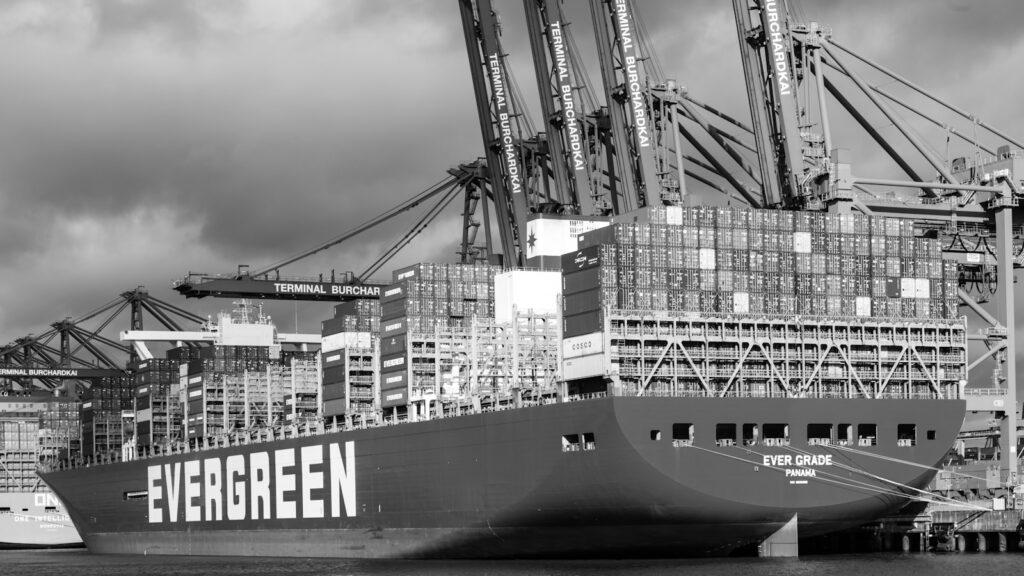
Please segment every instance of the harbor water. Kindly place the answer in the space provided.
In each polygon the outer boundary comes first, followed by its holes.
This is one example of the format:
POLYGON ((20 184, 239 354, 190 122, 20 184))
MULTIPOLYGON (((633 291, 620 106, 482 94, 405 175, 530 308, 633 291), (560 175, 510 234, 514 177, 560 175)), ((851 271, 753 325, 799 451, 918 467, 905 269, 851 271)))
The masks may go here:
POLYGON ((826 576, 856 574, 870 574, 874 576, 904 576, 909 573, 926 574, 970 574, 974 576, 993 576, 1007 574, 1019 570, 1022 556, 1018 553, 998 553, 902 554, 890 553, 814 556, 792 559, 766 559, 748 558, 728 559, 636 560, 464 561, 422 561, 189 557, 92 555, 83 549, 59 551, 0 551, 0 564, 3 576, 194 576, 198 574, 216 576, 306 575, 311 576, 599 576, 666 576, 679 574, 717 576, 826 576))

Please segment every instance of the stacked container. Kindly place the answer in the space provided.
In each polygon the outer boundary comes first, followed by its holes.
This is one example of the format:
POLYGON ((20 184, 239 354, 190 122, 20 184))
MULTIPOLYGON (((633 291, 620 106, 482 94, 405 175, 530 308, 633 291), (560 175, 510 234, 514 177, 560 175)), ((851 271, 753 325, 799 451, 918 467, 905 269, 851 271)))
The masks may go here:
POLYGON ((566 276, 564 309, 566 337, 600 327, 596 314, 603 307, 634 311, 657 310, 780 316, 911 318, 949 318, 955 316, 955 267, 943 262, 938 240, 914 237, 912 221, 859 215, 700 207, 651 207, 616 219, 613 225, 581 235, 580 251, 563 256, 563 272, 566 276), (580 260, 599 262, 600 272, 578 264, 580 260))
MULTIPOLYGON (((394 271, 393 284, 383 290, 381 302, 380 379, 380 406, 387 409, 406 405, 410 400, 411 392, 421 380, 426 382, 426 374, 417 374, 417 366, 422 363, 431 363, 437 347, 428 342, 415 340, 419 336, 428 339, 442 331, 460 330, 467 334, 475 317, 494 318, 494 277, 501 269, 487 264, 443 264, 421 263, 394 271)), ((434 387, 434 378, 430 376, 430 390, 434 387)))
POLYGON ((0 398, 0 492, 38 491, 40 482, 36 474, 36 468, 40 459, 67 456, 69 424, 77 417, 77 406, 65 398, 57 398, 43 391, 12 391, 0 398), (57 431, 61 430, 57 438, 51 438, 57 431))
POLYGON ((55 458, 62 459, 78 456, 80 452, 79 402, 66 397, 57 397, 49 396, 41 406, 39 414, 39 452, 41 458, 55 458))
POLYGON ((334 317, 322 322, 322 333, 327 334, 359 332, 379 333, 380 314, 380 301, 376 299, 356 299, 336 305, 334 309, 334 317))
POLYGON ((81 441, 82 455, 86 457, 94 457, 106 454, 119 453, 124 439, 123 415, 126 411, 130 413, 134 407, 134 385, 130 377, 106 377, 94 381, 89 389, 83 394, 80 409, 80 420, 82 428, 81 441))
POLYGON ((956 397, 959 381, 965 378, 966 341, 963 320, 957 317, 957 265, 943 260, 938 240, 915 237, 912 221, 856 215, 699 207, 657 207, 614 218, 612 226, 581 235, 579 250, 563 256, 563 373, 570 395, 604 390, 608 382, 626 394, 773 396, 791 394, 794 381, 808 397, 956 397), (935 348, 904 355, 900 354, 922 340, 935 348))
MULTIPOLYGON (((169 358, 138 361, 132 368, 134 383, 135 436, 138 447, 142 447, 165 443, 173 437, 180 437, 181 407, 177 400, 177 386, 179 378, 179 362, 169 358)), ((181 357, 180 351, 176 356, 181 357)))
POLYGON ((322 323, 321 361, 322 373, 322 414, 326 420, 332 421, 343 418, 347 415, 368 415, 374 411, 377 352, 376 343, 380 330, 380 315, 381 305, 379 300, 355 300, 335 305, 335 316, 322 323))
POLYGON ((312 396, 314 405, 320 390, 320 374, 318 353, 272 353, 268 347, 252 346, 215 346, 202 349, 200 357, 180 366, 180 400, 185 426, 185 437, 189 440, 211 437, 258 426, 285 424, 295 421, 296 410, 304 407, 312 396), (292 396, 292 402, 289 406, 285 399, 292 396))

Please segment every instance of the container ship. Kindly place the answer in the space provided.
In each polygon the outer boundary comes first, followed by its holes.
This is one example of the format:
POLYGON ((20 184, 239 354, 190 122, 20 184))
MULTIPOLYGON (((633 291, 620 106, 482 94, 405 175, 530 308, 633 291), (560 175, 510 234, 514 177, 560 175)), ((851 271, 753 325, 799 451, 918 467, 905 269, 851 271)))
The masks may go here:
POLYGON ((37 476, 36 470, 40 460, 54 459, 66 457, 78 438, 78 408, 74 401, 44 392, 6 391, 0 398, 0 548, 54 548, 82 546, 82 541, 63 504, 37 476))
MULTIPOLYGON (((540 215, 529 222, 541 269, 503 271, 489 264, 420 264, 397 270, 379 298, 340 303, 322 326, 319 351, 286 349, 269 322, 222 319, 214 346, 174 348, 165 357, 137 364, 131 392, 135 430, 107 449, 83 432, 83 455, 46 467, 40 474, 62 500, 90 550, 99 553, 395 558, 664 556, 723 555, 758 546, 764 555, 783 555, 800 538, 850 528, 895 511, 922 494, 964 422, 967 341, 965 319, 956 317, 956 266, 942 260, 937 239, 916 238, 908 221, 856 215, 697 207, 652 207, 609 219, 540 215)), ((100 421, 116 409, 83 401, 82 421, 100 421)), ((127 396, 93 389, 94 396, 127 396)))

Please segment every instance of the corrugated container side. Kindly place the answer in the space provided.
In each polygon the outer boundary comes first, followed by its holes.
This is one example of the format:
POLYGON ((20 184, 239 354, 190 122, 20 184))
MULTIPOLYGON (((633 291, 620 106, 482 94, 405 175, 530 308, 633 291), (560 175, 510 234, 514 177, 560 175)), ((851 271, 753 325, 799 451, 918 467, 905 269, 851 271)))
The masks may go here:
POLYGON ((322 390, 322 394, 324 402, 331 400, 340 399, 344 399, 345 397, 346 384, 342 382, 329 384, 324 383, 322 390))

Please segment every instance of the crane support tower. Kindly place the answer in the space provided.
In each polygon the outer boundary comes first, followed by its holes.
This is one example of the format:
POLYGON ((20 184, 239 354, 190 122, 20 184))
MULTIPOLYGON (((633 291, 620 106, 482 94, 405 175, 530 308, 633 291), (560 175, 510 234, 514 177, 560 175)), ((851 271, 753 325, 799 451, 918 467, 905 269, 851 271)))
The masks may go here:
POLYGON ((588 89, 581 76, 573 49, 569 23, 566 19, 559 0, 524 0, 524 8, 542 111, 548 128, 547 141, 552 177, 559 200, 574 207, 571 211, 586 215, 606 214, 610 208, 599 178, 600 160, 598 156, 597 123, 588 89))
POLYGON ((526 235, 526 218, 529 211, 529 201, 527 197, 526 172, 521 152, 522 136, 519 126, 520 113, 515 100, 505 61, 498 37, 498 22, 489 0, 459 0, 460 7, 480 125, 490 178, 501 244, 506 249, 505 264, 509 266, 521 266, 524 262, 522 242, 526 235))
POLYGON ((590 4, 616 159, 615 170, 624 190, 618 198, 623 204, 615 206, 619 213, 650 205, 679 205, 682 201, 682 170, 677 125, 681 115, 676 104, 678 89, 673 81, 661 83, 652 70, 651 55, 644 53, 642 41, 643 37, 630 0, 591 0, 590 4))
POLYGON ((810 187, 827 179, 831 144, 824 99, 812 100, 801 89, 813 61, 820 70, 820 41, 825 33, 815 25, 807 26, 796 23, 789 15, 788 3, 784 0, 732 0, 741 50, 741 55, 762 176, 765 206, 801 207, 810 187), (808 130, 808 114, 814 107, 818 109, 824 135, 808 130))

